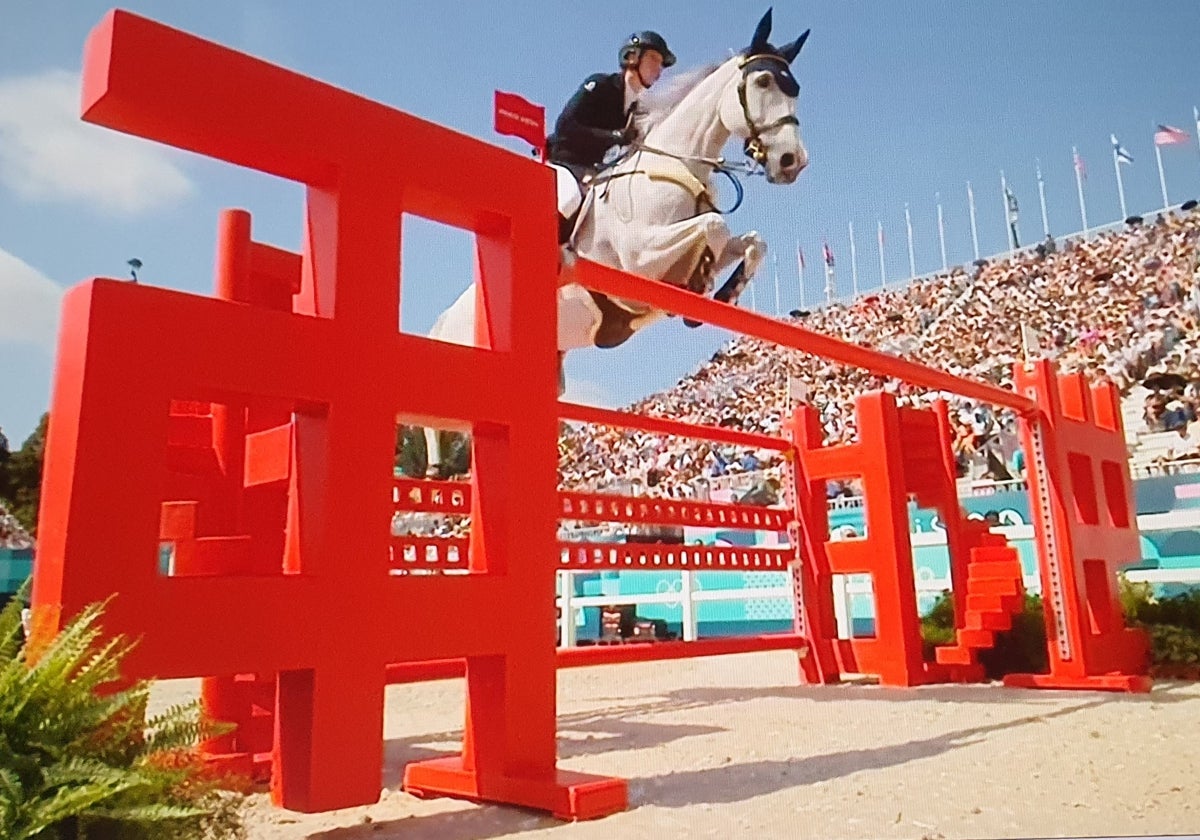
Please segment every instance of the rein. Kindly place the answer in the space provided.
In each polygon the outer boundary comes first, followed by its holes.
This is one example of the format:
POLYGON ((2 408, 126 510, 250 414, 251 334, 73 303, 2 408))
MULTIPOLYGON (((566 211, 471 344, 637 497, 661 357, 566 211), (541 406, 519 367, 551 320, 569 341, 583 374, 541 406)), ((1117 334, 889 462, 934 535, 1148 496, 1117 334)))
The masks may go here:
MULTIPOLYGON (((733 206, 727 209, 718 208, 710 198, 709 203, 718 215, 729 215, 738 210, 744 201, 745 189, 738 175, 752 176, 764 174, 768 152, 761 135, 786 125, 799 125, 798 118, 793 114, 786 115, 766 124, 757 124, 749 112, 747 96, 747 68, 753 62, 772 61, 780 63, 786 68, 788 61, 779 55, 764 53, 746 56, 738 63, 742 73, 738 86, 738 96, 749 134, 743 149, 750 161, 742 163, 728 161, 723 157, 714 158, 694 155, 682 155, 646 145, 638 140, 631 144, 625 154, 613 162, 613 167, 635 154, 645 152, 674 159, 686 164, 694 163, 706 166, 728 178, 737 193, 733 206)), ((603 183, 607 185, 618 178, 640 174, 652 176, 652 171, 636 169, 628 172, 597 176, 592 180, 593 187, 603 183)))
MULTIPOLYGON (((614 162, 614 166, 634 155, 639 155, 644 152, 670 158, 685 163, 699 163, 728 178, 736 193, 736 198, 732 207, 725 209, 718 208, 706 191, 700 194, 706 196, 713 211, 721 215, 729 215, 738 210, 744 201, 745 187, 736 175, 741 174, 749 176, 765 174, 758 164, 729 162, 722 158, 682 155, 651 147, 635 142, 626 154, 614 162)), ((606 185, 619 178, 637 175, 656 176, 652 170, 644 169, 634 169, 627 172, 608 174, 600 174, 591 181, 592 186, 606 185)), ((697 214, 701 211, 698 205, 697 214)))

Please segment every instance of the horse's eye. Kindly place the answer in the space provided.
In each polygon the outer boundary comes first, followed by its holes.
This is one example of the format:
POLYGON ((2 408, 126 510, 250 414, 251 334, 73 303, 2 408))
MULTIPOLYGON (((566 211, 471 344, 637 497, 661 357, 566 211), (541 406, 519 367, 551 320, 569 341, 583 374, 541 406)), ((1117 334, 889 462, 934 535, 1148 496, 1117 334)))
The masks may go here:
POLYGON ((764 73, 757 78, 755 83, 759 88, 766 89, 770 87, 772 80, 772 76, 768 73, 764 73))

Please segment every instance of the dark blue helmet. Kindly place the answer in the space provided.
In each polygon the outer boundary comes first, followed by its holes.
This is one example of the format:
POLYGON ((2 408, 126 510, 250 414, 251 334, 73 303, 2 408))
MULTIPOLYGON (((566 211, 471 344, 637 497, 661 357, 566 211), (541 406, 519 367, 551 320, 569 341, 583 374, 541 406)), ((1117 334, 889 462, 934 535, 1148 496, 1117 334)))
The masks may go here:
POLYGON ((676 63, 676 57, 669 49, 665 40, 661 35, 653 31, 647 30, 632 34, 622 46, 619 52, 620 63, 622 67, 632 66, 639 60, 643 51, 648 49, 658 51, 663 57, 663 63, 664 69, 670 67, 676 63))

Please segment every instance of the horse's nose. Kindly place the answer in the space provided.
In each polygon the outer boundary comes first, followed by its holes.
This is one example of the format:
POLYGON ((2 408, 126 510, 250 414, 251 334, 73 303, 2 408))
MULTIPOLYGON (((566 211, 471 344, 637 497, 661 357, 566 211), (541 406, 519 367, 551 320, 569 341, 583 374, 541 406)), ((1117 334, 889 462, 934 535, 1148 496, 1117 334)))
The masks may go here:
POLYGON ((807 166, 808 162, 807 154, 803 152, 795 154, 789 152, 780 155, 780 166, 783 171, 789 174, 797 174, 807 166))

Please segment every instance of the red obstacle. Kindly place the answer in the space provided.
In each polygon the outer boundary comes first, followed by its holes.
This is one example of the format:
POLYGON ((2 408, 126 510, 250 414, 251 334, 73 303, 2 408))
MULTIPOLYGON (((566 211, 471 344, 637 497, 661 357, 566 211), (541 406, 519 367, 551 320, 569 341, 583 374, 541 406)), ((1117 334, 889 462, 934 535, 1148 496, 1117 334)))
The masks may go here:
POLYGON ((995 630, 1009 629, 1009 615, 1021 607, 1023 589, 1019 557, 1001 536, 987 534, 987 525, 966 521, 959 506, 951 447, 951 431, 944 402, 932 411, 897 407, 894 395, 878 391, 856 399, 858 442, 826 447, 818 412, 805 406, 797 411, 792 430, 798 446, 796 496, 803 501, 802 520, 815 537, 806 547, 813 583, 810 610, 815 620, 809 631, 819 683, 836 682, 844 672, 875 674, 883 685, 906 686, 935 682, 980 680, 984 673, 976 658, 978 650, 992 646, 995 630), (956 607, 959 645, 937 650, 937 662, 926 662, 918 617, 908 504, 911 495, 924 507, 937 509, 945 528, 956 607), (873 638, 838 640, 834 617, 832 575, 870 574, 876 612, 873 638), (828 480, 855 477, 861 480, 866 533, 863 538, 829 542, 825 485, 828 480), (1017 596, 987 611, 971 600, 979 595, 1017 596))
MULTIPOLYGON (((85 54, 83 106, 90 121, 304 183, 308 187, 304 254, 294 255, 252 242, 245 214, 223 216, 216 299, 106 280, 92 280, 66 293, 47 446, 34 605, 61 618, 116 591, 107 627, 143 640, 126 664, 128 678, 207 677, 205 700, 242 723, 243 731, 209 749, 261 760, 269 720, 274 719, 274 801, 295 810, 322 810, 376 801, 380 788, 383 690, 387 681, 452 667, 465 669, 468 696, 463 755, 407 767, 404 786, 412 791, 518 804, 573 818, 599 816, 626 806, 624 781, 563 772, 555 764, 555 667, 589 661, 585 651, 554 651, 555 606, 549 594, 557 568, 679 563, 679 568, 790 568, 797 589, 795 633, 594 655, 592 661, 830 645, 820 587, 833 567, 813 492, 820 464, 801 460, 794 517, 717 505, 663 505, 555 492, 554 440, 559 415, 797 451, 797 443, 556 403, 554 291, 557 267, 551 174, 534 162, 128 13, 114 12, 91 33, 85 54), (478 242, 478 347, 458 347, 398 333, 400 217, 406 211, 472 231, 478 242), (436 426, 451 421, 470 425, 474 438, 471 487, 416 500, 428 509, 470 510, 471 539, 449 543, 390 537, 394 494, 414 491, 391 478, 396 422, 436 426), (792 548, 719 552, 557 544, 553 520, 581 516, 627 522, 720 522, 789 528, 792 548), (432 571, 460 570, 467 574, 403 574, 409 553, 432 571), (497 610, 520 604, 520 619, 497 632, 497 610), (458 163, 443 169, 422 165, 429 148, 458 163), (159 545, 174 543, 173 568, 160 570, 159 545), (240 675, 279 675, 274 692, 240 675), (493 189, 478 190, 479 171, 489 172, 493 189)), ((1044 474, 1048 516, 1041 533, 1044 589, 1063 593, 1055 624, 1077 642, 1055 664, 1077 686, 1144 689, 1134 655, 1104 656, 1104 644, 1136 637, 1115 632, 1112 615, 1095 617, 1100 575, 1125 553, 1092 543, 1133 526, 1119 517, 1120 470, 1107 442, 1120 423, 1103 407, 1099 423, 1069 400, 1062 414, 1043 390, 1028 397, 972 382, 582 261, 569 270, 583 285, 909 381, 1005 405, 1031 417, 1047 412, 1029 459, 1044 474), (1098 451, 1109 521, 1091 515, 1081 459, 1098 451), (1073 526, 1062 513, 1072 501, 1083 511, 1073 526), (1056 444, 1069 423, 1072 447, 1056 444)), ((929 419, 909 419, 875 438, 875 449, 895 448, 897 429, 925 443, 929 464, 887 453, 892 468, 867 500, 877 508, 929 480, 945 505, 944 459, 929 419)), ((894 556, 871 570, 906 588, 902 563, 894 556)), ((829 663, 806 657, 808 679, 830 679, 829 663)), ((888 633, 909 652, 909 627, 900 619, 888 633)), ((900 552, 900 534, 892 527, 888 545, 900 552)), ((917 667, 905 651, 905 675, 917 667)))
POLYGON ((1116 571, 1140 559, 1141 554, 1119 395, 1113 383, 1088 387, 1081 374, 1056 376, 1047 360, 1017 371, 1016 388, 1037 400, 1042 414, 1021 424, 1022 444, 1029 458, 1029 488, 1039 551, 1051 672, 1045 675, 1008 675, 1006 685, 1045 688, 1100 688, 1122 691, 1148 691, 1152 681, 1146 674, 1150 641, 1143 630, 1126 628, 1117 592, 1116 571))

